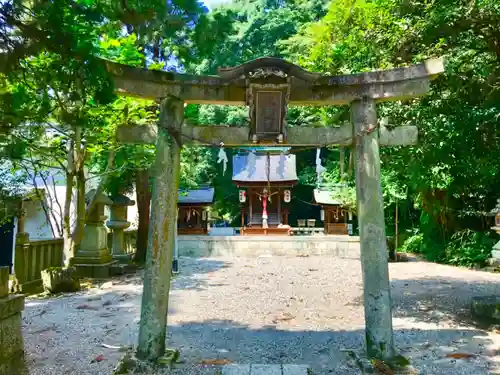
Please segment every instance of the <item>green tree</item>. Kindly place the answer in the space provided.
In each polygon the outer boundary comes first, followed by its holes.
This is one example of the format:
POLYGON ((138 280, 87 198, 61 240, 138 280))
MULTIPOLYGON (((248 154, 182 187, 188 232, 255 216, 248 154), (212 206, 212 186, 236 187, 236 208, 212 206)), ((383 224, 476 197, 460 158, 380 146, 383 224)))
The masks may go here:
MULTIPOLYGON (((441 0, 430 3, 424 1, 398 2, 387 0, 344 0, 331 3, 328 13, 322 20, 303 29, 301 33, 287 41, 288 50, 303 67, 331 74, 338 74, 402 66, 442 55, 447 59, 447 73, 433 83, 430 95, 420 99, 379 105, 379 115, 388 117, 393 125, 413 124, 419 126, 419 142, 417 146, 382 150, 383 179, 386 191, 408 189, 408 198, 416 204, 423 213, 419 227, 424 233, 424 241, 438 244, 433 251, 441 251, 455 232, 465 227, 485 231, 490 226, 483 213, 492 207, 499 192, 498 159, 496 153, 498 143, 499 63, 499 34, 500 8, 497 1, 470 2, 441 0)), ((438 259, 446 261, 446 256, 438 259)))

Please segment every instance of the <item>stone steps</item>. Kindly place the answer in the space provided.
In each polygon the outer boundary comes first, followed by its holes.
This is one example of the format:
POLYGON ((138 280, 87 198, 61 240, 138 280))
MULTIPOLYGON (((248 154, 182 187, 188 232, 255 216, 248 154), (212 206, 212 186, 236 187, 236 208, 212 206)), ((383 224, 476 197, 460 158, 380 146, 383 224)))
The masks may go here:
POLYGON ((222 371, 222 375, 306 375, 310 374, 308 365, 284 364, 232 364, 223 366, 222 371))

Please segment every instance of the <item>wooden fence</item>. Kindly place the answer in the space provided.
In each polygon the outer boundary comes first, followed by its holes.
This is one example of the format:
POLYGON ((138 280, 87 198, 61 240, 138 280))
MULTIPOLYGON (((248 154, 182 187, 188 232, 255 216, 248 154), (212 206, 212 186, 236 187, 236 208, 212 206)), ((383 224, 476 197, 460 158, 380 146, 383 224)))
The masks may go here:
POLYGON ((63 258, 63 239, 58 238, 54 239, 29 241, 22 245, 16 245, 14 264, 15 283, 14 288, 16 292, 27 292, 37 290, 41 285, 41 271, 47 268, 61 266, 63 258))
MULTIPOLYGON (((23 244, 16 244, 14 264, 14 284, 13 289, 17 292, 30 292, 39 289, 41 285, 41 271, 51 267, 59 267, 63 265, 63 238, 56 238, 45 240, 34 240, 28 241, 23 244)), ((131 255, 135 253, 135 246, 137 234, 137 230, 127 230, 125 233, 125 252, 131 255)), ((108 248, 112 244, 111 238, 112 234, 108 233, 108 248)))

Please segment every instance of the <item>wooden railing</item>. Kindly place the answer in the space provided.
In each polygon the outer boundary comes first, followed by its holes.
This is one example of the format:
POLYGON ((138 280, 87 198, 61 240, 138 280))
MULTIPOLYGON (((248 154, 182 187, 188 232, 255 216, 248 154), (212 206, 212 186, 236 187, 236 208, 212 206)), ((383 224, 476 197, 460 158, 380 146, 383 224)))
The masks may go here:
MULTIPOLYGON (((137 229, 131 229, 129 230, 125 230, 124 232, 125 240, 125 253, 128 254, 135 254, 136 250, 137 229)), ((107 236, 107 240, 108 248, 111 254, 112 238, 112 232, 109 232, 107 236)))
MULTIPOLYGON (((59 267, 63 265, 63 238, 57 238, 55 239, 26 241, 24 244, 18 243, 16 247, 14 263, 14 290, 17 292, 31 292, 37 290, 41 285, 41 271, 51 267, 59 267)), ((137 230, 128 230, 124 232, 125 236, 125 252, 128 254, 134 254, 136 245, 137 230)), ((108 247, 111 247, 111 232, 108 235, 108 247)))
POLYGON ((347 228, 347 224, 343 223, 327 223, 326 225, 327 229, 326 234, 335 235, 347 235, 348 233, 347 228))
POLYGON ((55 239, 30 241, 16 247, 14 263, 15 284, 14 289, 19 292, 27 292, 35 290, 41 286, 41 271, 48 268, 61 266, 63 259, 63 239, 57 238, 55 239))
MULTIPOLYGON (((137 229, 132 229, 134 230, 127 230, 124 232, 125 236, 125 252, 128 254, 135 254, 136 250, 136 249, 137 229)), ((108 243, 110 247, 111 242, 108 242, 108 243)))

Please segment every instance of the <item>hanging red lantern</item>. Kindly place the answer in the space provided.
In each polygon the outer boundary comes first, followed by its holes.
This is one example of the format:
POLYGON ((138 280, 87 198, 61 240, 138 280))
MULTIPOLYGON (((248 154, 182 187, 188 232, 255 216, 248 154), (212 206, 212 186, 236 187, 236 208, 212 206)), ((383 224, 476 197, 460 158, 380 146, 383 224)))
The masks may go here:
POLYGON ((291 191, 289 190, 285 190, 284 193, 284 202, 289 203, 291 200, 291 191))
POLYGON ((242 203, 246 202, 246 191, 244 190, 239 190, 239 199, 240 203, 242 203))

